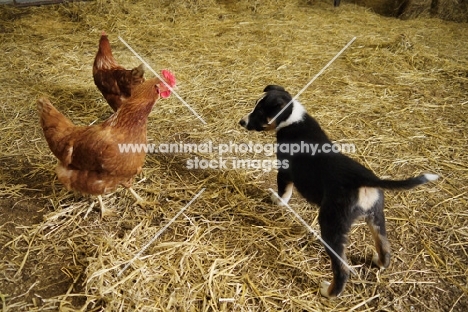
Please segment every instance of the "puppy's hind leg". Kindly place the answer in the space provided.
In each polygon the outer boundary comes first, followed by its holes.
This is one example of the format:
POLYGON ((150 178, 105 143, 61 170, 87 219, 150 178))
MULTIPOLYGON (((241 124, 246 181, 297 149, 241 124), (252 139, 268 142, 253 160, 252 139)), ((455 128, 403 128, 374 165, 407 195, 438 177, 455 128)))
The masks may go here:
MULTIPOLYGON (((286 171, 279 170, 277 175, 278 193, 278 194, 286 204, 288 203, 291 197, 293 189, 293 184, 290 179, 289 175, 286 171)), ((274 194, 272 194, 271 198, 274 204, 276 204, 280 206, 284 205, 282 201, 274 194)))
POLYGON ((330 211, 328 207, 322 206, 319 215, 319 223, 320 225, 322 238, 334 252, 333 252, 325 245, 325 249, 331 260, 331 264, 333 275, 333 279, 331 283, 325 281, 321 283, 321 294, 326 297, 336 297, 340 295, 349 277, 349 269, 342 261, 346 261, 345 248, 347 240, 347 234, 350 228, 350 223, 346 220, 338 218, 333 209, 330 211))
POLYGON ((384 211, 384 199, 383 192, 379 189, 379 199, 375 203, 368 213, 366 217, 366 221, 371 232, 374 240, 377 253, 373 258, 373 263, 382 270, 388 267, 390 263, 391 253, 390 244, 387 238, 386 231, 384 211))

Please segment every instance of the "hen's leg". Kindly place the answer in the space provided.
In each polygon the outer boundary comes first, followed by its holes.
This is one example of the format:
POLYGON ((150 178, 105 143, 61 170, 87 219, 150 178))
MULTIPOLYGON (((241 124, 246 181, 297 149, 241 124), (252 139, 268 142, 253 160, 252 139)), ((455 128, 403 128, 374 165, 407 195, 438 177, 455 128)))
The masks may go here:
POLYGON ((132 187, 129 187, 128 189, 132 195, 133 195, 136 200, 136 204, 143 208, 147 207, 149 204, 149 203, 135 192, 132 187))
POLYGON ((141 197, 134 191, 132 187, 130 187, 128 188, 131 193, 135 198, 137 201, 138 202, 144 202, 145 200, 141 197))
POLYGON ((104 205, 102 200, 102 196, 101 195, 97 195, 101 210, 101 218, 116 216, 116 212, 110 209, 106 209, 104 205))

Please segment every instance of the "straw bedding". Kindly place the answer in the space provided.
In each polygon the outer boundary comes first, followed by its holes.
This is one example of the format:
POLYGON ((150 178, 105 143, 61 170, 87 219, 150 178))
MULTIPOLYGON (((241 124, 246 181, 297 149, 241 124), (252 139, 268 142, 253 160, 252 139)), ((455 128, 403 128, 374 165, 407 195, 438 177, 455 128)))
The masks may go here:
MULTIPOLYGON (((0 6, 0 87, 1 93, 0 150, 0 299, 4 311, 103 311, 414 311, 466 311, 467 305, 467 173, 468 34, 466 25, 429 18, 401 20, 379 16, 364 8, 344 3, 337 10, 328 2, 222 1, 95 1, 22 8, 0 6), (282 84, 294 95, 354 36, 358 37, 351 47, 300 96, 300 100, 334 140, 356 145, 356 152, 350 155, 384 177, 403 178, 426 172, 441 174, 441 180, 407 192, 387 192, 386 209, 389 237, 394 252, 390 269, 380 272, 370 266, 373 250, 371 235, 364 224, 358 224, 351 230, 347 256, 359 275, 352 276, 341 298, 329 300, 319 296, 320 281, 331 279, 330 263, 321 244, 284 209, 270 204, 268 187, 276 189, 275 172, 252 168, 187 169, 188 159, 219 159, 218 153, 149 153, 142 174, 136 178, 135 190, 152 204, 144 208, 135 206, 133 198, 124 189, 104 197, 105 204, 118 212, 118 217, 100 221, 96 200, 65 191, 54 175, 55 160, 42 136, 34 101, 43 94, 76 123, 84 125, 104 120, 112 113, 93 83, 91 69, 101 29, 108 33, 117 61, 130 68, 140 63, 118 39, 121 35, 156 71, 167 67, 177 75, 179 95, 206 121, 204 125, 175 97, 158 101, 149 119, 148 135, 150 143, 274 143, 274 133, 247 133, 236 122, 251 109, 266 84, 282 84), (204 187, 204 191, 138 258, 132 259, 204 187), (130 260, 130 266, 119 274, 130 260)), ((294 193, 291 206, 317 231, 317 210, 294 193)), ((274 159, 273 155, 233 152, 221 156, 242 159, 274 159)))
POLYGON ((407 19, 425 16, 431 16, 450 21, 464 22, 468 22, 468 2, 465 0, 351 0, 351 2, 370 9, 379 14, 397 17, 403 19, 407 19))

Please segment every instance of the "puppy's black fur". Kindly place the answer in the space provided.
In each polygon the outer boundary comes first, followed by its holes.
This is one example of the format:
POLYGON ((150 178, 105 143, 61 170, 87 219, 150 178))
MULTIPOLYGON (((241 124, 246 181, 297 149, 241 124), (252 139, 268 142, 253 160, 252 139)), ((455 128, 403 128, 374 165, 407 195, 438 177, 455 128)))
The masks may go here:
MULTIPOLYGON (((297 153, 293 155, 289 152, 277 150, 277 160, 290 164, 287 168, 279 167, 277 178, 279 196, 286 202, 290 199, 293 186, 310 202, 320 206, 319 217, 322 238, 342 259, 346 259, 344 251, 347 235, 353 222, 362 217, 366 220, 374 239, 377 252, 374 263, 382 269, 390 265, 390 246, 386 235, 384 211, 384 198, 382 189, 409 189, 421 184, 437 179, 438 175, 426 174, 405 180, 381 180, 373 172, 344 154, 335 152, 323 153, 297 153)), ((268 130, 276 130, 277 144, 318 144, 319 149, 327 144, 333 144, 314 118, 308 115, 301 104, 295 100, 288 106, 293 97, 281 86, 268 85, 264 90, 265 94, 258 100, 254 110, 240 121, 241 125, 249 130, 263 131, 268 130), (285 107, 284 111, 277 115, 285 107)), ((332 264, 333 280, 331 284, 326 282, 322 283, 321 293, 328 297, 338 296, 343 290, 349 275, 349 269, 331 252, 326 248, 332 264)))

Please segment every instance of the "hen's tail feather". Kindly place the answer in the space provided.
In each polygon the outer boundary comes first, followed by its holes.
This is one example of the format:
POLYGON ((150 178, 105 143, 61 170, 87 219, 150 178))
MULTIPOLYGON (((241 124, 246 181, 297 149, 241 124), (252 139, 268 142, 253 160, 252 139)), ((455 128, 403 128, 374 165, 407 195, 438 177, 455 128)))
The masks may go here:
POLYGON ((75 125, 71 121, 55 108, 52 104, 48 98, 42 97, 37 100, 37 107, 40 118, 41 125, 44 130, 48 128, 54 127, 55 128, 72 127, 75 125))
POLYGON ((68 164, 70 161, 70 146, 67 138, 76 128, 74 124, 66 117, 55 108, 47 98, 41 98, 37 100, 37 106, 40 119, 40 123, 44 133, 45 138, 53 154, 61 161, 68 164))
POLYGON ((428 182, 437 180, 439 177, 439 175, 428 173, 415 177, 404 180, 387 180, 383 179, 383 180, 378 179, 378 180, 369 181, 369 183, 366 183, 366 186, 383 188, 384 189, 410 189, 422 184, 424 184, 428 182))
POLYGON ((101 39, 100 37, 98 51, 95 57, 93 68, 93 75, 96 70, 102 69, 106 70, 107 69, 125 69, 117 63, 113 56, 111 46, 107 34, 103 33, 105 34, 101 34, 101 39))

